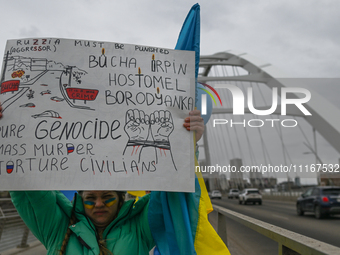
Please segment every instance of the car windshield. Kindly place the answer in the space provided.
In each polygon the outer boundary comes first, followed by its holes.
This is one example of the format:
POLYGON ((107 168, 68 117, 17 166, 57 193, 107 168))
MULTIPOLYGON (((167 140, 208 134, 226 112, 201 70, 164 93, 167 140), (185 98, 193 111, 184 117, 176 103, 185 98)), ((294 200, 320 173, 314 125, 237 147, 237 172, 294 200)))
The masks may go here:
POLYGON ((340 195, 340 188, 338 189, 325 189, 322 191, 323 195, 340 195))
POLYGON ((257 190, 248 190, 247 193, 250 194, 259 194, 259 191, 257 190))

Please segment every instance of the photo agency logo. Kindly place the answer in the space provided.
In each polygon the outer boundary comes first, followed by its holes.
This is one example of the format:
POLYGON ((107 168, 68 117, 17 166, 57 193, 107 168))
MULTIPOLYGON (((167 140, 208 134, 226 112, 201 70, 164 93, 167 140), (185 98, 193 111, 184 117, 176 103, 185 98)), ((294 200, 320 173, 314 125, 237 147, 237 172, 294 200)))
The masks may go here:
MULTIPOLYGON (((216 90, 211 86, 207 84, 201 83, 199 83, 205 87, 203 88, 199 87, 199 89, 200 89, 207 93, 211 98, 214 102, 216 106, 217 105, 216 101, 214 97, 210 91, 207 89, 210 89, 217 97, 218 98, 221 105, 222 107, 222 102, 220 97, 216 90)), ((202 115, 206 115, 207 113, 207 95, 202 93, 201 96, 201 113, 202 115)))
MULTIPOLYGON (((281 87, 280 90, 276 87, 272 87, 272 104, 269 109, 256 109, 254 105, 253 94, 253 87, 248 87, 247 92, 247 106, 248 108, 245 108, 245 96, 242 90, 235 85, 229 84, 217 84, 215 88, 226 89, 231 93, 233 102, 232 111, 232 115, 245 115, 245 113, 249 113, 261 116, 277 115, 286 116, 287 114, 287 107, 295 106, 305 116, 310 116, 312 115, 307 109, 304 104, 308 103, 311 99, 311 95, 310 91, 304 88, 294 87, 281 87), (279 98, 280 94, 280 104, 278 104, 279 98), (280 110, 276 109, 280 106, 280 110), (247 109, 247 112, 244 111, 247 109)), ((281 124, 282 127, 294 127, 298 125, 297 119, 264 118, 266 119, 255 118, 257 119, 253 119, 240 121, 236 121, 232 119, 213 119, 213 128, 217 125, 230 125, 231 128, 236 125, 246 127, 261 127, 268 123, 272 128, 277 123, 281 124)), ((207 115, 207 100, 206 94, 201 94, 201 115, 207 115)), ((222 107, 222 102, 220 96, 213 87, 206 84, 202 84, 207 88, 214 92, 218 98, 222 107)), ((209 90, 201 88, 203 90, 212 98, 216 106, 216 100, 209 90)))

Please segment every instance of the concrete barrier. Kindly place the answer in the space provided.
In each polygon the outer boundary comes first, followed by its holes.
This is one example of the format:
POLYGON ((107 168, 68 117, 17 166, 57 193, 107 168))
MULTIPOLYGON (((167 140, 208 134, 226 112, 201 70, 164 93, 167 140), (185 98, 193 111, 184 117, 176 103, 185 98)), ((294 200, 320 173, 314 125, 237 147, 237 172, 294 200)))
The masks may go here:
POLYGON ((222 207, 221 206, 213 205, 214 210, 218 213, 217 221, 218 223, 217 228, 217 232, 223 241, 227 244, 227 233, 226 229, 225 218, 227 217, 275 241, 278 243, 278 255, 303 255, 307 254, 320 255, 329 255, 340 254, 340 248, 296 233, 264 222, 241 214, 222 207))

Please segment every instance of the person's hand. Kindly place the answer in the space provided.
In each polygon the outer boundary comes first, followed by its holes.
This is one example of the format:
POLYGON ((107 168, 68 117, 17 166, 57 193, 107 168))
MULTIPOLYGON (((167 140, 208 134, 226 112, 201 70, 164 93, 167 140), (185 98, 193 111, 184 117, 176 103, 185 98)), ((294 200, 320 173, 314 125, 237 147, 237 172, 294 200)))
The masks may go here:
POLYGON ((204 130, 204 121, 202 117, 201 116, 200 110, 194 110, 190 112, 189 113, 189 117, 186 118, 185 117, 183 126, 189 131, 196 131, 196 136, 195 134, 196 140, 196 142, 199 141, 203 134, 204 130))
POLYGON ((131 109, 126 112, 126 123, 124 127, 125 133, 129 136, 129 140, 132 141, 145 142, 147 138, 148 134, 149 126, 149 117, 141 109, 140 111, 136 109, 132 110, 131 109))
POLYGON ((2 118, 2 106, 0 101, 0 118, 2 118))

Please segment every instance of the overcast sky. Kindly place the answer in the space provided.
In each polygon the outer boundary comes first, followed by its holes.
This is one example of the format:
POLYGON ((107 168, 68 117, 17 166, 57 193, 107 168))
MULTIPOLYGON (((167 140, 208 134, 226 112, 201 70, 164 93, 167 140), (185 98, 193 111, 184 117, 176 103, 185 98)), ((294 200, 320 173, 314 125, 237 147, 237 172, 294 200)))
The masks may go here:
MULTIPOLYGON (((340 1, 300 0, 277 0, 273 1, 265 0, 203 0, 199 2, 201 9, 201 55, 206 55, 228 50, 233 50, 250 54, 270 63, 293 77, 308 78, 339 78, 340 64, 340 36, 339 32, 340 16, 340 1)), ((36 0, 29 1, 23 0, 12 1, 1 0, 0 31, 0 51, 3 53, 7 39, 32 38, 45 38, 54 37, 116 42, 162 47, 163 48, 174 48, 184 20, 191 7, 197 1, 185 0, 178 1, 160 0, 150 0, 146 1, 136 0, 115 1, 111 0, 60 0, 56 1, 36 0)), ((333 99, 338 94, 332 91, 333 99)))
MULTIPOLYGON (((205 55, 227 50, 235 50, 248 53, 266 61, 281 69, 292 76, 305 77, 337 77, 340 69, 340 53, 338 28, 340 23, 340 1, 297 0, 243 0, 239 1, 225 0, 203 0, 199 2, 201 9, 201 54, 205 55)), ((6 40, 30 37, 55 37, 117 42, 155 46, 169 48, 174 48, 180 29, 187 14, 191 7, 197 1, 185 0, 178 1, 160 0, 150 0, 146 1, 136 0, 115 1, 111 0, 60 0, 56 1, 34 0, 30 1, 22 0, 13 1, 1 0, 0 31, 0 51, 4 51, 6 40)))

